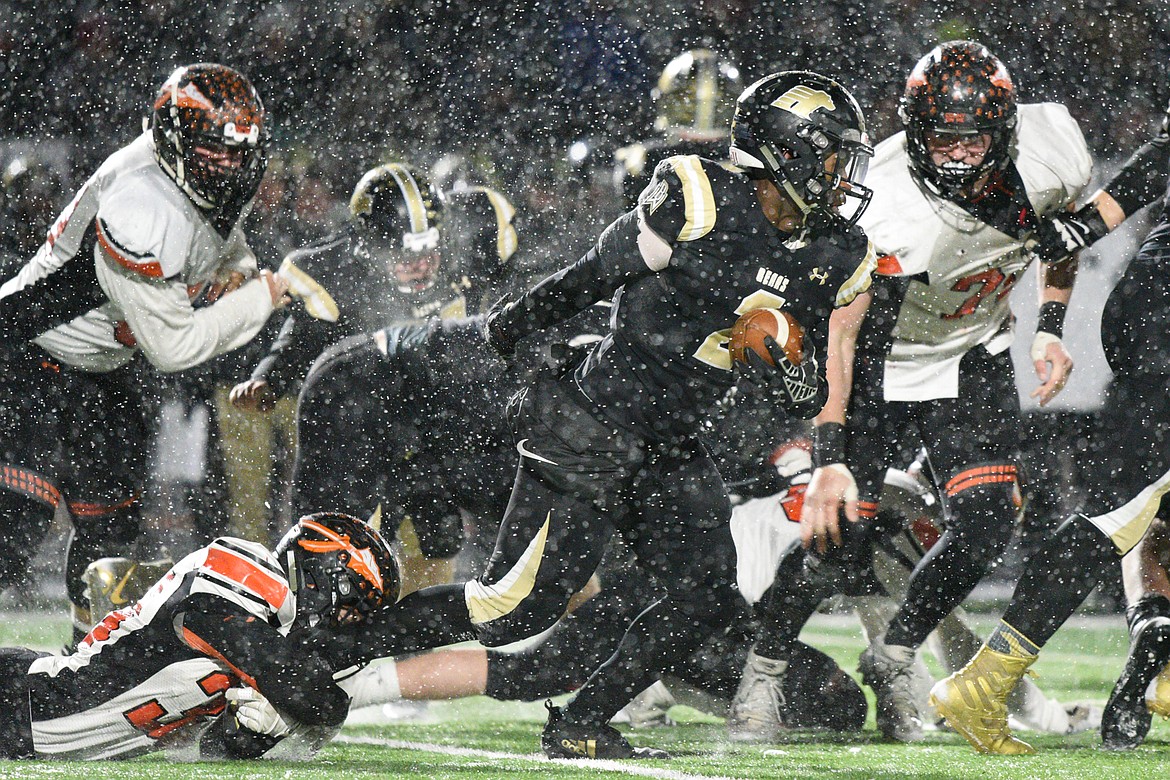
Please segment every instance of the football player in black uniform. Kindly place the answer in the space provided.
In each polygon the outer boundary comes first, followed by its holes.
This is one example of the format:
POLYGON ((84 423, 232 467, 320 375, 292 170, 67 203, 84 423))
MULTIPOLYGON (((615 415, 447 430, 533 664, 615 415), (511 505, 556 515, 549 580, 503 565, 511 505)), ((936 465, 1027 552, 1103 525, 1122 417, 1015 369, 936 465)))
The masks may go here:
POLYGON ((660 136, 619 148, 614 152, 617 163, 613 172, 614 187, 622 196, 623 209, 634 208, 641 192, 649 182, 657 162, 670 156, 692 154, 718 161, 726 160, 727 150, 726 139, 734 111, 736 96, 743 90, 739 69, 726 58, 709 49, 700 48, 687 51, 672 59, 663 70, 651 94, 658 113, 653 127, 660 136))
MULTIPOLYGON (((1089 481, 1083 510, 1069 518, 1031 558, 998 627, 966 667, 934 686, 931 697, 942 716, 980 752, 1006 754, 1032 753, 1032 748, 1009 733, 1003 702, 1036 659, 1039 650, 1111 571, 1117 554, 1126 555, 1147 532, 1170 482, 1170 455, 1164 443, 1170 431, 1170 403, 1166 391, 1170 368, 1170 215, 1164 197, 1161 216, 1107 300, 1101 326, 1102 343, 1114 378, 1103 410, 1093 421, 1086 453, 1089 481)), ((1146 686, 1170 659, 1170 621, 1166 621, 1170 608, 1164 598, 1138 602, 1127 614, 1134 646, 1102 721, 1103 738, 1107 747, 1131 748, 1143 740, 1151 722, 1143 700, 1146 686)), ((1138 151, 1094 199, 1095 206, 1082 209, 1060 231, 1070 244, 1087 245, 1154 198, 1153 181, 1166 182, 1170 136, 1164 121, 1161 133, 1138 151)))
POLYGON ((399 581, 395 556, 377 531, 358 519, 332 512, 303 516, 274 549, 241 539, 222 537, 178 562, 133 605, 109 613, 91 629, 72 655, 59 656, 18 648, 0 649, 0 664, 4 671, 0 717, 0 758, 123 759, 154 750, 174 751, 183 758, 306 757, 334 735, 348 713, 349 695, 334 680, 333 670, 288 635, 292 629, 313 626, 325 631, 357 623, 397 598, 399 581))
POLYGON ((553 624, 596 567, 611 534, 617 530, 667 592, 627 630, 614 656, 594 673, 566 709, 552 708, 541 742, 548 755, 606 758, 664 755, 661 751, 636 751, 607 723, 622 706, 729 621, 736 598, 729 498, 714 464, 696 436, 701 417, 741 373, 771 394, 779 410, 804 418, 816 415, 829 391, 820 364, 833 310, 848 305, 869 287, 876 260, 865 236, 852 227, 871 194, 859 181, 870 153, 861 111, 848 91, 831 79, 801 71, 768 75, 744 91, 737 103, 731 152, 736 169, 688 155, 662 161, 636 208, 613 222, 586 255, 487 316, 486 337, 495 350, 508 355, 526 335, 563 321, 617 291, 610 332, 579 361, 540 373, 509 409, 521 462, 495 550, 482 575, 462 586, 440 586, 412 594, 367 626, 330 642, 331 652, 343 660, 392 655, 475 637, 490 648, 532 636, 553 624), (804 361, 793 365, 773 343, 771 366, 758 356, 734 367, 726 348, 730 327, 741 313, 758 307, 783 307, 805 326, 804 361))
MULTIPOLYGON (((451 581, 451 559, 462 545, 463 527, 451 488, 429 474, 436 464, 422 450, 438 454, 438 446, 479 441, 476 431, 483 425, 498 425, 498 414, 483 410, 503 408, 493 383, 472 385, 473 377, 492 379, 502 367, 494 357, 485 355, 472 328, 449 330, 424 318, 458 318, 479 310, 485 298, 491 302, 512 271, 510 261, 518 246, 511 203, 496 191, 478 185, 441 195, 418 169, 403 163, 389 163, 369 170, 357 184, 349 205, 353 219, 338 233, 289 255, 281 265, 297 301, 280 334, 249 379, 232 390, 233 403, 243 408, 268 408, 277 396, 298 391, 298 449, 293 495, 295 513, 324 506, 367 517, 381 505, 396 527, 403 518, 425 517, 436 521, 412 525, 420 550, 408 550, 405 578, 413 584, 451 581), (402 357, 404 343, 444 351, 458 332, 475 346, 444 362, 449 372, 402 357), (484 403, 469 409, 449 410, 436 386, 452 389, 466 385, 466 393, 478 395, 484 403), (444 502, 445 512, 423 510, 436 502, 444 502), (487 357, 491 371, 473 371, 487 357), (453 417, 471 427, 465 436, 459 428, 453 417), (394 322, 415 323, 384 332, 394 322), (421 434, 415 420, 431 423, 421 434)), ((460 488, 480 484, 474 474, 460 488)))

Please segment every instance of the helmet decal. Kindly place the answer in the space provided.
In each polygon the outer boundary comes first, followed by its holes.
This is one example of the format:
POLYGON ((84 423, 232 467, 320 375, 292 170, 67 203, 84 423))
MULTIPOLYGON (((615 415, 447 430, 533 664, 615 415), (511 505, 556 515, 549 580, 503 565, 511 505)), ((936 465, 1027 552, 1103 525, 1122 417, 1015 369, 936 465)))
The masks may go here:
POLYGON ((818 109, 834 110, 836 106, 831 97, 827 92, 800 84, 791 88, 770 104, 773 107, 788 111, 805 120, 811 119, 812 112, 818 109))

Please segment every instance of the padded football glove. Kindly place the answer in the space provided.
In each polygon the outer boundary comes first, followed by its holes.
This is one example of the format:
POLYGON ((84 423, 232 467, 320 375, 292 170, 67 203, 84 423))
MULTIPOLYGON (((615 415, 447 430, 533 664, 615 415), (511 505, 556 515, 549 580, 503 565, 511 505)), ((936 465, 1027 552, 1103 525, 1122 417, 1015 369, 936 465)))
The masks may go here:
POLYGON ((289 734, 290 728, 281 715, 261 693, 250 687, 229 688, 225 693, 225 698, 233 707, 236 720, 240 726, 254 733, 278 739, 289 734))
POLYGON ((1095 226, 1092 221, 1084 218, 1077 212, 1057 215, 1042 221, 1034 234, 1024 246, 1044 263, 1057 263, 1065 261, 1103 236, 1107 230, 1102 222, 1100 226, 1095 226))
POLYGON ((772 337, 766 336, 765 344, 775 365, 770 365, 752 349, 745 350, 745 362, 734 363, 740 375, 760 391, 765 393, 788 414, 799 419, 812 419, 822 409, 827 398, 827 384, 821 381, 815 348, 810 338, 803 343, 803 361, 799 364, 793 364, 779 345, 772 337))

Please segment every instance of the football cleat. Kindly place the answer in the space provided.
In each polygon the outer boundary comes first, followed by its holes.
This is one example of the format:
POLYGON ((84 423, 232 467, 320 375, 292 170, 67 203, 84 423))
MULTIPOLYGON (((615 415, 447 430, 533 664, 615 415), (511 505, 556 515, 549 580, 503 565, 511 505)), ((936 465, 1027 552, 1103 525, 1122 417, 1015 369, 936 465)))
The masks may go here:
POLYGON ((1035 748, 1012 736, 1008 724, 1006 699, 1036 658, 1021 658, 997 652, 984 645, 963 669, 940 681, 931 690, 929 701, 950 727, 962 735, 980 753, 1007 755, 1023 755, 1035 753, 1035 748))
POLYGON ((785 727, 784 715, 786 704, 784 693, 784 685, 788 662, 784 660, 774 660, 757 655, 754 650, 749 653, 745 663, 740 684, 732 701, 726 722, 730 739, 735 742, 775 742, 785 727))
POLYGON ((1146 705, 1150 712, 1165 718, 1170 718, 1170 664, 1159 673, 1149 685, 1146 692, 1146 705))
POLYGON ((634 748, 613 726, 593 724, 579 724, 566 719, 561 708, 547 701, 545 705, 550 715, 541 735, 542 750, 551 759, 667 759, 671 756, 665 751, 644 747, 634 748))
POLYGON ((878 727, 885 738, 900 742, 917 742, 923 739, 922 724, 914 691, 914 679, 913 666, 916 652, 911 648, 884 644, 884 637, 879 637, 861 654, 859 668, 864 683, 874 690, 877 705, 876 718, 878 727))
POLYGON ((1104 748, 1112 750, 1126 750, 1135 748, 1143 742, 1149 730, 1152 718, 1146 700, 1146 690, 1170 660, 1170 619, 1155 616, 1141 624, 1134 633, 1126 663, 1106 705, 1102 719, 1101 731, 1104 748))

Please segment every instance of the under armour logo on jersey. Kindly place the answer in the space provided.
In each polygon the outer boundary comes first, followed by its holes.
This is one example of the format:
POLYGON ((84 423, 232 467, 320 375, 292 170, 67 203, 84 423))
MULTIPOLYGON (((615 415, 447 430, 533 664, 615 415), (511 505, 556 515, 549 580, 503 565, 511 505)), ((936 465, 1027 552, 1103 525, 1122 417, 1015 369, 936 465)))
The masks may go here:
POLYGON ((757 272, 756 281, 767 286, 771 287, 780 291, 785 291, 790 282, 788 278, 764 267, 760 267, 757 272))
POLYGON ((819 267, 814 267, 809 273, 809 279, 823 286, 825 284, 829 281, 829 272, 819 267))
POLYGON ((835 109, 835 103, 827 92, 804 85, 796 85, 780 96, 769 105, 773 107, 788 111, 806 120, 810 120, 812 111, 823 108, 830 112, 835 109))

